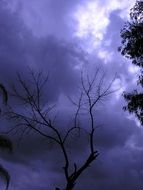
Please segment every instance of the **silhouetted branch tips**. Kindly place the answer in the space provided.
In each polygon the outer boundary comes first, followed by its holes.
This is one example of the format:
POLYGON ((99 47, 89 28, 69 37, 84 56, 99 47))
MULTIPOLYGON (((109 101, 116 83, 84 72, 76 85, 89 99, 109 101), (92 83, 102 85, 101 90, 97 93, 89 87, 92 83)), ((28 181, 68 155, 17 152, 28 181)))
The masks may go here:
MULTIPOLYGON (((81 97, 80 95, 78 101, 73 101, 73 100, 69 98, 73 105, 77 107, 77 109, 75 113, 75 121, 80 113, 83 108, 83 105, 86 105, 87 110, 87 114, 89 114, 90 121, 89 128, 89 148, 90 152, 87 158, 81 166, 77 168, 77 166, 74 162, 74 170, 68 177, 67 183, 66 190, 72 190, 74 187, 78 178, 92 163, 98 156, 99 154, 97 150, 95 150, 94 139, 95 126, 94 115, 94 109, 97 104, 98 103, 104 98, 102 97, 106 97, 114 92, 115 91, 111 91, 111 89, 112 85, 115 80, 115 77, 109 82, 107 86, 103 86, 105 85, 104 82, 105 73, 102 75, 99 81, 99 84, 97 81, 99 80, 96 80, 99 73, 99 69, 98 69, 95 74, 93 78, 91 80, 88 74, 84 78, 84 74, 82 71, 81 76, 81 97)), ((69 132, 70 132, 74 129, 76 129, 76 127, 74 128, 73 126, 68 132, 66 138, 67 138, 69 132)))
MULTIPOLYGON (((95 129, 96 129, 94 116, 97 105, 106 97, 112 93, 111 88, 113 81, 109 82, 108 85, 104 85, 105 78, 105 74, 100 76, 100 69, 98 68, 92 78, 89 74, 85 74, 82 70, 81 75, 81 81, 80 88, 78 88, 79 95, 75 98, 68 97, 73 106, 73 109, 75 109, 73 116, 73 121, 72 125, 68 128, 66 128, 64 134, 62 131, 53 120, 51 116, 51 112, 55 107, 55 105, 48 104, 44 105, 42 101, 42 93, 45 86, 49 78, 48 76, 44 77, 42 72, 36 73, 30 70, 31 81, 29 80, 28 82, 23 79, 19 73, 17 79, 17 85, 19 85, 21 89, 19 90, 16 85, 13 85, 12 91, 12 95, 16 98, 21 102, 21 109, 28 110, 25 112, 21 112, 17 110, 13 107, 9 105, 5 115, 8 119, 13 120, 17 122, 14 128, 9 130, 8 133, 10 133, 16 130, 16 127, 22 129, 21 132, 20 140, 22 139, 24 134, 29 130, 33 130, 34 131, 43 137, 56 143, 61 151, 64 160, 63 169, 66 181, 66 185, 65 190, 72 190, 75 186, 77 181, 82 173, 86 171, 87 169, 98 156, 99 154, 95 147, 94 138, 95 129), (88 149, 88 153, 85 158, 82 164, 77 165, 75 161, 72 162, 70 155, 68 151, 67 144, 73 132, 80 132, 81 130, 85 131, 85 129, 89 139, 88 145, 84 148, 88 149), (81 113, 85 112, 89 119, 88 126, 86 126, 86 130, 82 125, 81 118, 81 113)), ((3 146, 7 145, 9 141, 3 141, 3 146)), ((57 186, 55 190, 60 190, 57 186)))

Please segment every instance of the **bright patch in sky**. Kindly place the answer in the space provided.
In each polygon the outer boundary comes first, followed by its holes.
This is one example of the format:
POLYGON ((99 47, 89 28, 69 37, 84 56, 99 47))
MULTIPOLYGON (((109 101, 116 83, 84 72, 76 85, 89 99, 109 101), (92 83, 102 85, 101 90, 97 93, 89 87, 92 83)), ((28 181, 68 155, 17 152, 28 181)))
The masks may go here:
POLYGON ((124 85, 124 81, 121 80, 123 79, 117 78, 114 82, 112 86, 113 90, 115 90, 115 96, 116 100, 120 100, 118 99, 122 96, 121 95, 125 89, 124 85))
POLYGON ((135 74, 139 73, 140 68, 136 66, 135 67, 132 63, 132 65, 130 64, 128 68, 128 71, 133 74, 135 74))
POLYGON ((103 36, 105 32, 105 30, 109 23, 109 20, 107 16, 104 8, 99 7, 99 5, 95 2, 91 2, 84 5, 80 5, 77 9, 77 10, 74 16, 78 23, 77 29, 75 33, 76 36, 82 38, 86 37, 90 37, 90 36, 95 38, 95 41, 92 43, 96 43, 93 45, 98 45, 98 44, 103 38, 103 36))
POLYGON ((135 121, 137 127, 142 127, 139 121, 135 115, 136 114, 129 114, 128 112, 127 119, 128 119, 132 121, 135 121))
POLYGON ((101 58, 103 60, 105 64, 111 62, 113 57, 113 52, 111 52, 104 50, 99 50, 98 53, 99 58, 101 58))
POLYGON ((106 33, 107 26, 108 26, 110 22, 109 18, 111 13, 112 12, 119 9, 121 10, 121 12, 119 16, 122 18, 128 17, 130 8, 131 8, 134 2, 135 1, 131 0, 132 1, 128 2, 117 0, 112 0, 110 1, 104 0, 104 2, 103 2, 92 0, 93 1, 89 1, 83 4, 78 6, 76 11, 74 15, 74 17, 77 22, 77 28, 74 35, 80 38, 87 39, 90 41, 90 46, 91 44, 91 37, 92 39, 92 47, 90 48, 95 48, 99 46, 100 45, 105 33, 106 33))

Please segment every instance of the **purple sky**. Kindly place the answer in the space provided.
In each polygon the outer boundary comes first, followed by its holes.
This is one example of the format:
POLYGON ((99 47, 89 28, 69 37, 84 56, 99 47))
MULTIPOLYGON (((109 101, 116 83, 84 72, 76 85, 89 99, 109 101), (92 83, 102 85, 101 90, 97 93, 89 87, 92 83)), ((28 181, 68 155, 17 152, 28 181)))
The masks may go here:
MULTIPOLYGON (((133 89, 136 84, 138 69, 132 66, 129 61, 122 57, 117 50, 120 44, 120 30, 123 26, 125 21, 129 18, 129 9, 134 5, 135 1, 111 0, 74 0, 70 1, 66 0, 4 0, 0 2, 0 80, 6 84, 10 81, 15 81, 15 71, 21 71, 26 79, 27 76, 27 65, 35 70, 43 69, 45 73, 50 70, 51 76, 50 83, 48 87, 49 91, 47 97, 48 100, 57 104, 60 112, 68 114, 70 110, 66 97, 68 95, 73 96, 76 92, 76 85, 79 79, 80 70, 83 65, 88 68, 91 74, 99 64, 107 73, 107 81, 114 77, 117 72, 117 77, 113 85, 114 89, 119 89, 101 108, 97 113, 98 122, 104 125, 97 130, 95 139, 100 155, 90 169, 82 175, 75 189, 76 190, 83 190, 88 188, 102 190, 114 189, 119 190, 143 190, 143 179, 143 131, 138 122, 135 118, 122 110, 124 102, 122 95, 122 91, 133 89)), ((50 190, 54 189, 55 185, 62 185, 64 177, 62 173, 59 154, 56 146, 47 144, 46 140, 37 135, 31 135, 27 140, 23 140, 19 148, 15 148, 15 152, 11 155, 4 155, 1 159, 10 172, 11 178, 10 190, 50 190)), ((78 158, 80 160, 80 155, 84 156, 82 146, 86 143, 82 141, 81 148, 77 152, 79 153, 78 158)), ((63 117, 60 121, 61 126, 66 122, 63 117)), ((15 140, 16 136, 10 136, 15 140)))

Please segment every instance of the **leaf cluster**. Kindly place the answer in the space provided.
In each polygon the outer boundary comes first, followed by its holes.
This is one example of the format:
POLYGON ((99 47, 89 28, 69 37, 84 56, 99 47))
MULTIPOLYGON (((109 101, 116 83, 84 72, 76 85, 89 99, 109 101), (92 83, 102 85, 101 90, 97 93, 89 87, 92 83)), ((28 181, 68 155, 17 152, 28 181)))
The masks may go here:
MULTIPOLYGON (((132 61, 132 65, 133 64, 139 67, 140 67, 140 72, 139 77, 137 83, 137 85, 140 85, 142 89, 143 87, 143 1, 141 0, 136 2, 134 6, 130 11, 130 21, 126 22, 126 23, 121 31, 122 44, 119 48, 119 50, 123 56, 124 56, 132 61)), ((141 123, 142 126, 143 124, 143 95, 142 91, 138 92, 137 90, 133 90, 135 91, 129 93, 125 92, 123 95, 127 103, 127 104, 123 109, 135 114, 141 123)))

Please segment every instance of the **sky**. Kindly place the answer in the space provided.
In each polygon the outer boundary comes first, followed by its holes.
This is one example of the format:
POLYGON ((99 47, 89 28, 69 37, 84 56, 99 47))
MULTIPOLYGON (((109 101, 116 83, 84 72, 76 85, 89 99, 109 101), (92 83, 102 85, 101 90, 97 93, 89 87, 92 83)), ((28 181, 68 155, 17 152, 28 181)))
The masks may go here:
MULTIPOLYGON (((130 61, 120 55, 118 48, 121 44, 120 31, 124 24, 129 18, 129 10, 135 4, 135 0, 126 1, 120 0, 74 0, 70 1, 62 0, 23 0, 0 0, 0 79, 6 87, 16 81, 16 72, 21 72, 25 80, 29 80, 28 67, 35 71, 43 70, 45 74, 50 73, 50 80, 45 91, 44 102, 48 102, 56 104, 59 115, 58 122, 59 126, 66 126, 70 120, 73 107, 68 101, 67 96, 75 97, 77 93, 77 85, 80 79, 81 69, 85 67, 91 77, 99 66, 106 72, 106 82, 111 81, 116 74, 116 78, 113 83, 113 89, 118 89, 105 103, 98 107, 95 117, 98 123, 103 125, 96 130, 95 140, 95 144, 100 154, 91 167, 83 174, 75 187, 75 190, 81 190, 93 187, 89 189, 108 190, 108 189, 125 190, 143 190, 143 164, 142 160, 143 154, 143 130, 134 116, 129 114, 122 109, 125 104, 124 100, 122 96, 123 91, 128 91, 135 88, 139 69, 131 64, 130 61)), ((14 151, 11 155, 4 153, 1 157, 1 161, 8 170, 11 176, 10 190, 24 190, 28 189, 35 190, 52 190, 58 185, 63 189, 64 179, 63 172, 61 167, 62 163, 62 159, 57 146, 49 143, 42 137, 33 133, 29 133, 22 141, 19 146, 15 146, 14 151)), ((87 142, 81 140, 78 147, 71 139, 69 149, 77 148, 73 156, 79 161, 83 159, 85 155, 87 142)), ((9 129, 13 123, 8 123, 1 119, 1 129, 9 129)), ((9 137, 16 143, 19 135, 9 134, 9 137)), ((14 99, 11 103, 14 104, 14 99)))

